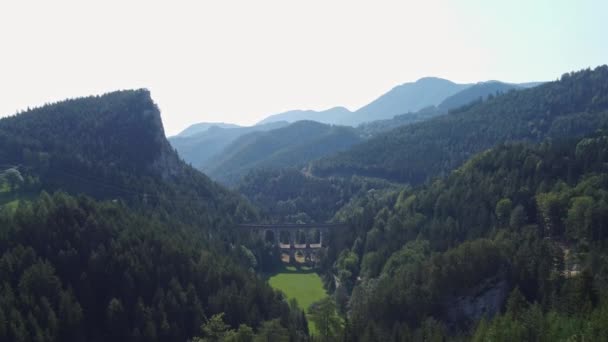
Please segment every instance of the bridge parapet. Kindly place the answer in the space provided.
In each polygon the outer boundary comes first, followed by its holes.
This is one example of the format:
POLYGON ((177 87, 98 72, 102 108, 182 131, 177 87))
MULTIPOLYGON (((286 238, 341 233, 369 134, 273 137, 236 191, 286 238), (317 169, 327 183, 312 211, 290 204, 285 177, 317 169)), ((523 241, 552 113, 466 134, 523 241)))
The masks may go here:
POLYGON ((293 257, 298 252, 304 253, 307 259, 311 260, 315 253, 324 246, 323 237, 331 230, 344 228, 348 225, 340 223, 298 224, 285 223, 281 224, 240 224, 237 228, 259 234, 266 238, 266 232, 271 231, 273 234, 273 242, 283 251, 293 257), (308 237, 313 231, 318 231, 318 241, 309 241, 308 237), (304 241, 298 241, 297 236, 300 231, 304 232, 304 241), (281 232, 287 233, 288 241, 281 241, 281 232))
POLYGON ((330 223, 308 224, 297 224, 285 223, 283 224, 239 224, 237 228, 246 229, 265 229, 272 230, 276 229, 283 230, 295 230, 318 229, 325 229, 323 230, 331 229, 335 229, 344 228, 348 225, 341 223, 330 223))

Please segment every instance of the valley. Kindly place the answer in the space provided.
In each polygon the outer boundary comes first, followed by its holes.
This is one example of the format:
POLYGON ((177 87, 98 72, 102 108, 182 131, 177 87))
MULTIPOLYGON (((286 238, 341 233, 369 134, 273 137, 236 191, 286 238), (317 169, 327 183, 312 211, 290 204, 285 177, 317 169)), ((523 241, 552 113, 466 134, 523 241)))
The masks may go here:
POLYGON ((53 103, 0 120, 1 205, 0 216, 0 339, 12 341, 58 341, 162 341, 202 339, 257 341, 518 340, 541 340, 579 336, 594 340, 606 335, 608 252, 608 134, 608 66, 564 74, 558 81, 496 93, 494 83, 489 94, 457 108, 418 112, 412 121, 403 115, 355 127, 330 125, 307 120, 257 130, 229 125, 200 126, 182 139, 214 139, 228 136, 221 132, 241 129, 218 146, 195 147, 181 155, 167 141, 158 107, 147 89, 121 91, 53 103), (303 248, 308 242, 314 256, 284 259, 286 239, 303 248), (183 161, 199 151, 209 163, 200 170, 183 161), (263 228, 264 234, 247 234, 242 228, 263 228), (286 238, 279 228, 291 230, 286 238))
POLYGON ((608 43, 608 1, 450 1, 341 1, 78 1, 58 0, 33 2, 0 1, 0 299, 0 342, 608 342, 608 43))

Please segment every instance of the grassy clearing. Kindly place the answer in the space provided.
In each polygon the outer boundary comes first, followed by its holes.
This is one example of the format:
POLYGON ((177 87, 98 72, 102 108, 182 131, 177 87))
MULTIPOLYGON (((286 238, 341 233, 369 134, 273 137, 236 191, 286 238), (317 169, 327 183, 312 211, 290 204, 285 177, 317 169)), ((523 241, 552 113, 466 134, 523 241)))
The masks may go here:
POLYGON ((21 201, 30 201, 35 199, 39 194, 35 192, 9 191, 0 184, 0 210, 8 210, 9 213, 14 213, 18 206, 21 201))
MULTIPOLYGON (((292 266, 287 266, 281 271, 271 276, 268 281, 273 288, 280 290, 285 294, 288 299, 295 298, 300 308, 307 312, 309 306, 313 303, 327 296, 327 294, 323 286, 320 276, 311 269, 306 267, 302 267, 298 269, 292 266)), ((312 334, 316 331, 313 323, 309 321, 309 329, 312 334)))
POLYGON ((2 207, 9 211, 10 213, 14 213, 19 203, 19 201, 20 200, 16 199, 15 200, 8 202, 2 205, 2 207))

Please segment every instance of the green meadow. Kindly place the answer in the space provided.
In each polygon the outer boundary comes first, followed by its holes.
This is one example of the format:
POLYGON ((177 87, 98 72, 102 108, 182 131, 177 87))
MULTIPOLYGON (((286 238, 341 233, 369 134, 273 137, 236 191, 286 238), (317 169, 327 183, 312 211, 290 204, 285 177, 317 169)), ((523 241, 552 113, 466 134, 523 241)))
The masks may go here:
MULTIPOLYGON (((288 299, 295 298, 300 308, 307 312, 310 305, 315 302, 327 296, 320 277, 315 271, 307 267, 297 268, 291 266, 287 266, 281 271, 270 276, 269 283, 272 287, 281 291, 285 294, 288 299)), ((309 321, 309 329, 311 333, 315 332, 314 324, 309 321)))

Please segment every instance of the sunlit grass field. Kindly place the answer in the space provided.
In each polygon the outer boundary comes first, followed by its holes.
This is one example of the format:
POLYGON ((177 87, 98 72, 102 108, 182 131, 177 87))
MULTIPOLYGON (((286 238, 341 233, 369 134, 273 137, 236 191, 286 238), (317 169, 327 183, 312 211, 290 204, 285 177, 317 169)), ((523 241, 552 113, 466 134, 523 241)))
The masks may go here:
MULTIPOLYGON (((282 271, 275 274, 269 278, 269 284, 274 288, 282 291, 288 299, 295 298, 300 308, 307 312, 310 305, 315 302, 327 296, 327 294, 323 286, 320 276, 310 268, 303 267, 298 269, 292 266, 287 266, 282 271)), ((309 329, 311 333, 315 332, 314 324, 309 319, 309 329)))

